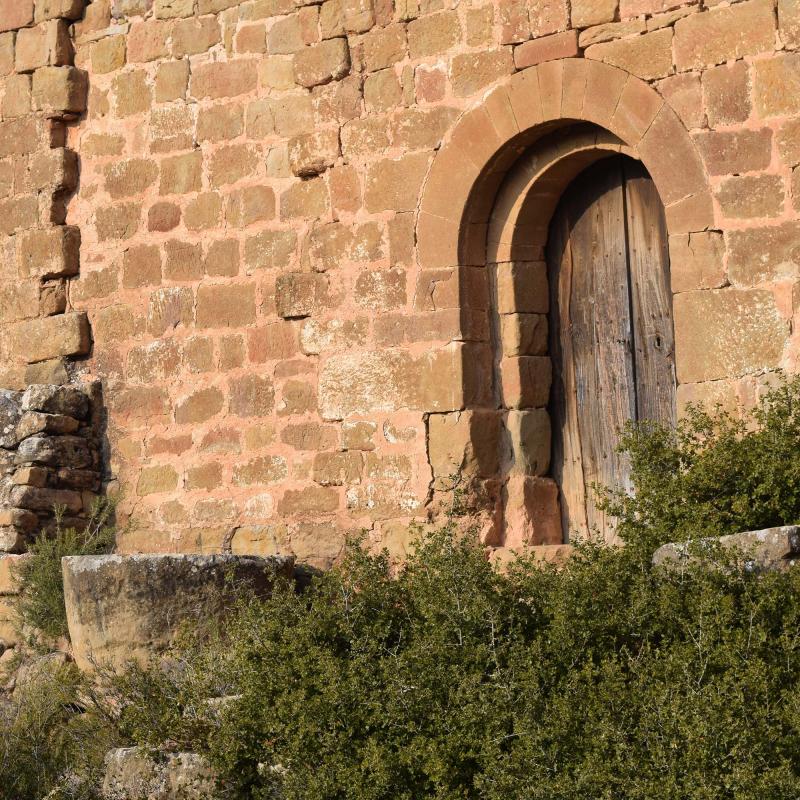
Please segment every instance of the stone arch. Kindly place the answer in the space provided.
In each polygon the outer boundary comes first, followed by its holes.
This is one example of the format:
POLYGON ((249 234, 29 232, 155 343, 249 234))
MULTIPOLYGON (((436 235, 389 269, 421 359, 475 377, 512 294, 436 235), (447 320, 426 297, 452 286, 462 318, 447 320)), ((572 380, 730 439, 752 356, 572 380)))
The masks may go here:
POLYGON ((681 236, 714 227, 712 195, 703 163, 693 142, 677 115, 652 87, 624 70, 592 60, 563 58, 519 72, 486 94, 480 103, 461 116, 434 159, 424 185, 417 217, 417 257, 420 271, 457 270, 462 334, 465 343, 462 370, 466 396, 485 398, 450 415, 429 414, 429 456, 434 474, 434 492, 453 488, 437 466, 457 464, 467 472, 475 509, 484 512, 484 540, 493 546, 556 545, 563 541, 557 511, 557 492, 542 463, 550 448, 549 424, 542 414, 550 384, 546 364, 502 358, 504 343, 494 310, 516 288, 513 267, 493 278, 486 265, 542 261, 549 222, 558 199, 570 181, 594 161, 614 151, 640 160, 652 177, 664 205, 669 236, 681 236), (487 375, 487 363, 493 364, 491 393, 475 392, 475 384, 487 375), (475 325, 475 316, 488 315, 488 325, 475 325))

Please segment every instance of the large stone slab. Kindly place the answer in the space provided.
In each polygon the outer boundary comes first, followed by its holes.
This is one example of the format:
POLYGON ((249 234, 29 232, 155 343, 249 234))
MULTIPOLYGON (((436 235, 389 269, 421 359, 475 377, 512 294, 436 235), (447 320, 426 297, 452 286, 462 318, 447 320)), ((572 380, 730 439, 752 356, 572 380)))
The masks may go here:
POLYGON ((167 649, 182 625, 210 614, 224 614, 239 590, 251 589, 261 596, 269 594, 277 576, 292 576, 294 560, 291 556, 264 557, 225 555, 142 554, 128 555, 73 556, 62 559, 65 601, 69 630, 75 661, 81 669, 90 671, 101 665, 117 668, 132 660, 144 663, 151 657, 167 649))
POLYGON ((695 542, 673 543, 666 544, 657 549, 653 555, 652 562, 654 566, 678 566, 699 558, 703 545, 711 546, 718 542, 724 549, 739 550, 746 556, 748 569, 763 571, 783 571, 790 568, 800 557, 800 526, 782 526, 758 531, 745 532, 714 538, 706 538, 695 542), (700 545, 700 553, 696 550, 700 545))
POLYGON ((158 754, 149 752, 143 748, 118 748, 109 752, 106 758, 106 770, 102 790, 105 800, 139 800, 144 797, 150 800, 210 800, 216 796, 214 775, 206 762, 201 756, 191 753, 158 754))

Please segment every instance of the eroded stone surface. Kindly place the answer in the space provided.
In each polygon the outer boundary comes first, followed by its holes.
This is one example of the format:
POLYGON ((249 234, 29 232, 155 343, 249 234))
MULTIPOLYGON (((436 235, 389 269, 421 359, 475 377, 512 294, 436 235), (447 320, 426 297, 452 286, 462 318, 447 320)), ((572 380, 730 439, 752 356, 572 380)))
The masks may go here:
POLYGON ((758 531, 746 532, 723 536, 716 539, 705 539, 687 543, 672 543, 664 545, 657 549, 653 555, 652 562, 655 566, 675 567, 702 558, 703 547, 722 546, 725 550, 740 554, 745 560, 745 566, 749 569, 760 571, 784 571, 793 567, 800 554, 800 528, 796 526, 783 526, 758 531))
POLYGON ((129 659, 143 663, 169 646, 180 626, 213 614, 221 613, 237 590, 248 589, 262 595, 269 592, 277 576, 291 577, 294 561, 290 556, 261 557, 225 555, 108 555, 66 557, 62 562, 65 598, 70 635, 76 662, 82 669, 92 670, 97 665, 123 666, 129 659))
POLYGON ((211 800, 217 796, 214 774, 204 758, 194 753, 167 753, 150 752, 144 748, 120 748, 109 752, 106 758, 102 792, 105 800, 138 800, 146 796, 150 800, 211 800))

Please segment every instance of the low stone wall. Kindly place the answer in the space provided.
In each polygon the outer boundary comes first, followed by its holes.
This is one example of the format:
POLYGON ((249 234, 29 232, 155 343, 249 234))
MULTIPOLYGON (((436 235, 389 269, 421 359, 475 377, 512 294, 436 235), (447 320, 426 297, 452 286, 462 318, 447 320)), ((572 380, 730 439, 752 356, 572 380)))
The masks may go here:
POLYGON ((0 650, 14 645, 18 636, 13 619, 11 599, 16 592, 13 576, 13 565, 23 556, 28 544, 40 531, 55 527, 55 508, 63 509, 62 525, 83 527, 102 488, 101 443, 101 404, 99 384, 90 384, 83 387, 33 384, 23 392, 0 390, 0 650))

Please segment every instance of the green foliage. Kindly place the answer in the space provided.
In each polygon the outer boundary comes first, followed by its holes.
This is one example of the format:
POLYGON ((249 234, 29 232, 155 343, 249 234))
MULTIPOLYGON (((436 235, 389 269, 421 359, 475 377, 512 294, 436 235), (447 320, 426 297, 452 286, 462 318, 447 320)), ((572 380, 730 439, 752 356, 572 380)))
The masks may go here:
POLYGON ((634 548, 607 549, 586 545, 560 572, 523 559, 506 574, 494 572, 477 543, 446 528, 424 540, 400 575, 393 574, 386 556, 369 556, 353 545, 342 567, 317 578, 303 594, 285 582, 268 601, 244 600, 225 630, 186 649, 181 666, 174 662, 123 703, 122 718, 137 723, 125 731, 149 745, 177 730, 177 746, 208 752, 232 797, 295 800, 593 800, 767 800, 800 796, 800 714, 794 683, 800 663, 800 571, 756 576, 723 554, 710 554, 713 563, 674 571, 653 570, 634 548), (229 696, 209 714, 208 694, 229 696), (202 673, 215 664, 213 684, 202 673))
POLYGON ((113 501, 101 500, 95 504, 86 527, 82 530, 61 527, 61 514, 56 515, 56 530, 52 533, 42 532, 29 547, 30 557, 23 560, 16 571, 21 591, 16 602, 16 608, 23 625, 50 639, 68 636, 61 565, 61 557, 75 555, 92 555, 110 552, 114 543, 114 528, 109 524, 114 508, 113 501))
POLYGON ((718 409, 712 414, 694 406, 675 429, 653 423, 629 425, 623 434, 621 446, 631 459, 634 496, 611 490, 604 490, 604 503, 609 513, 619 518, 618 532, 625 543, 651 551, 664 542, 732 533, 800 522, 800 378, 794 378, 769 391, 753 411, 740 418, 718 409))
POLYGON ((114 730, 108 719, 95 708, 87 711, 86 704, 92 701, 87 683, 74 666, 45 658, 28 666, 13 695, 6 701, 0 702, 0 800, 41 800, 45 795, 51 800, 92 800, 99 797, 98 787, 104 754, 114 745, 114 730))

